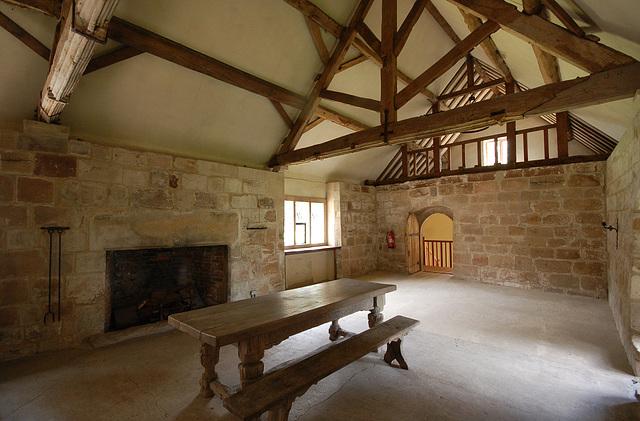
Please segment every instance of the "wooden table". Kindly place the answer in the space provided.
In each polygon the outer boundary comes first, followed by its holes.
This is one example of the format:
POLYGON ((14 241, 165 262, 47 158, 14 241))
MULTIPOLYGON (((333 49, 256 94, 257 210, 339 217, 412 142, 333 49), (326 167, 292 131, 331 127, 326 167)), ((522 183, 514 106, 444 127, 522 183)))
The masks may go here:
POLYGON ((368 316, 370 328, 383 321, 382 311, 385 301, 385 294, 396 290, 396 285, 384 284, 348 279, 340 279, 323 283, 190 311, 169 316, 168 321, 170 325, 195 337, 201 342, 201 363, 205 370, 200 380, 201 396, 210 397, 215 393, 224 399, 230 395, 230 389, 219 382, 215 367, 219 359, 219 349, 224 345, 237 344, 240 361, 239 369, 242 388, 254 382, 263 374, 264 366, 262 360, 265 350, 279 343, 290 336, 331 321, 330 339, 335 340, 343 333, 337 321, 343 317, 358 311, 370 311, 368 316))

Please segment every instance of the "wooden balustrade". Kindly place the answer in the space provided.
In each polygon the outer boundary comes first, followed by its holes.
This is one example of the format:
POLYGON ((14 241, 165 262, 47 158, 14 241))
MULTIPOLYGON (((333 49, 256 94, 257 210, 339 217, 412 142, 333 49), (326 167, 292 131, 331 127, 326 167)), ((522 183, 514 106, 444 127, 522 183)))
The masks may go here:
POLYGON ((424 269, 434 271, 452 273, 452 247, 453 241, 441 240, 429 240, 423 237, 423 255, 424 269))
MULTIPOLYGON (((507 132, 488 136, 446 144, 439 144, 437 137, 432 145, 427 147, 411 150, 407 148, 402 148, 403 160, 406 164, 403 168, 402 178, 408 178, 431 174, 441 174, 456 170, 461 170, 469 168, 498 166, 507 163, 506 156, 500 162, 500 142, 507 138, 507 132), (494 162, 488 163, 483 155, 483 142, 494 141, 494 162), (454 169, 451 159, 455 159, 458 166, 454 169)), ((556 130, 555 123, 515 131, 516 162, 520 163, 541 160, 547 160, 558 157, 558 147, 555 143, 555 156, 553 156, 550 141, 550 130, 556 130), (533 151, 531 149, 533 137, 542 144, 533 151)))

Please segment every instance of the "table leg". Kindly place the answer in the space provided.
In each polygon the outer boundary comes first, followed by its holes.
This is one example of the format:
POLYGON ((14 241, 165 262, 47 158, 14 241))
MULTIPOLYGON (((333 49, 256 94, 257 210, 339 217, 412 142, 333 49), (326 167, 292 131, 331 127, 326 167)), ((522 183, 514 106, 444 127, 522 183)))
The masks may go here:
POLYGON ((200 396, 207 398, 212 397, 213 393, 210 387, 210 383, 218 378, 218 374, 215 370, 215 367, 219 360, 219 348, 202 342, 200 352, 200 361, 205 370, 200 380, 200 396))
POLYGON ((252 383, 262 376, 264 369, 264 364, 261 360, 264 356, 265 347, 263 339, 259 337, 254 337, 238 342, 238 355, 241 361, 238 367, 241 381, 241 389, 252 383))
POLYGON ((384 319, 384 315, 380 312, 383 310, 385 303, 385 295, 380 295, 382 296, 374 297, 373 305, 374 305, 370 312, 368 316, 368 320, 369 328, 372 328, 382 323, 384 319))

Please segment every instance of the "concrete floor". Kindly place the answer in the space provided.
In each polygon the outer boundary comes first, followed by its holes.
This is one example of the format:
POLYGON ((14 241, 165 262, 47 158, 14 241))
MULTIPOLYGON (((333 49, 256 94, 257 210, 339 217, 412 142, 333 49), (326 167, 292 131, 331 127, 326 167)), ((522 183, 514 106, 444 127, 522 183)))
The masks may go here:
MULTIPOLYGON (((410 371, 391 368, 381 361, 382 355, 371 354, 320 382, 295 401, 290 416, 291 420, 640 420, 640 380, 631 374, 606 301, 558 294, 457 281, 448 276, 422 273, 410 276, 376 273, 362 279, 396 283, 399 289, 387 296, 386 319, 398 314, 418 319, 422 322, 405 340, 402 346, 410 371)), ((118 420, 123 419, 234 420, 217 398, 207 399, 198 396, 198 379, 201 373, 198 356, 199 345, 192 337, 177 331, 170 331, 101 348, 73 349, 0 364, 0 420, 118 420)), ((266 369, 327 343, 327 324, 291 338, 266 353, 265 362, 266 369)), ((218 371, 224 383, 238 384, 236 349, 230 346, 222 349, 218 371)), ((359 313, 344 319, 341 324, 347 330, 360 331, 366 329, 366 313, 359 313)))

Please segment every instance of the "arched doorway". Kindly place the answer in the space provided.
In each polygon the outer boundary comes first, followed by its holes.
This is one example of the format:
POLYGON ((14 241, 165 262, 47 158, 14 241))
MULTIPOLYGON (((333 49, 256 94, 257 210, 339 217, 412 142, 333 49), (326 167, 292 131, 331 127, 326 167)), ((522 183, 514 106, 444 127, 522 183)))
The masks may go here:
POLYGON ((421 257, 422 271, 445 273, 453 273, 453 221, 449 216, 442 213, 433 213, 425 219, 420 228, 421 257))

